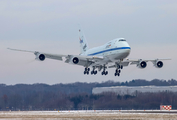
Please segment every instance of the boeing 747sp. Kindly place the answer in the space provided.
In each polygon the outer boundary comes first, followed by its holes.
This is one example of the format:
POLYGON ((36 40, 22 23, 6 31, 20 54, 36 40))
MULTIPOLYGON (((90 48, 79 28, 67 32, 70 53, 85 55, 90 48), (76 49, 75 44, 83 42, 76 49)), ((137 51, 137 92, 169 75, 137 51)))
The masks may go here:
POLYGON ((89 74, 89 71, 93 76, 93 74, 96 75, 97 73, 97 71, 102 71, 101 74, 103 75, 107 75, 108 73, 107 68, 115 68, 115 72, 114 75, 116 76, 120 76, 121 70, 122 68, 127 66, 130 65, 137 65, 137 67, 142 69, 146 68, 147 64, 148 61, 152 62, 156 68, 162 68, 163 66, 163 60, 171 60, 169 59, 160 59, 146 60, 140 59, 134 60, 126 59, 129 55, 131 51, 131 48, 127 42, 126 39, 122 38, 120 38, 114 39, 101 46, 90 49, 89 48, 87 42, 83 33, 81 29, 79 29, 79 33, 80 51, 81 52, 79 55, 75 55, 67 54, 69 55, 57 54, 50 54, 37 51, 30 51, 14 49, 8 48, 8 49, 17 51, 30 52, 35 54, 36 58, 36 60, 44 61, 46 58, 58 60, 62 61, 64 57, 66 59, 65 63, 68 63, 76 65, 80 65, 84 67, 85 67, 84 74, 89 74))

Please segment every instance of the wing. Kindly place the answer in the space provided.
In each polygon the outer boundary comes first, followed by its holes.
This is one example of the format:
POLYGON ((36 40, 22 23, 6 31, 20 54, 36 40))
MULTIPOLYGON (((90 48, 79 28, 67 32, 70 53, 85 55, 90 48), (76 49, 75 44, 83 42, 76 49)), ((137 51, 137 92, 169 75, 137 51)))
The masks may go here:
POLYGON ((46 58, 51 59, 63 61, 63 59, 65 59, 65 63, 69 63, 77 65, 80 65, 86 67, 90 66, 92 64, 96 64, 96 63, 101 61, 105 58, 98 56, 89 56, 75 55, 71 55, 55 54, 46 53, 35 51, 31 51, 23 50, 15 49, 7 48, 10 50, 23 52, 27 52, 34 53, 36 57, 36 60, 44 61, 46 58))
MULTIPOLYGON (((170 59, 143 59, 145 60, 141 59, 132 60, 134 59, 130 60, 132 59, 124 59, 124 60, 118 63, 119 64, 125 67, 129 65, 138 65, 136 66, 140 68, 144 68, 148 65, 145 63, 150 62, 152 62, 153 63, 155 67, 159 68, 163 67, 163 62, 161 61, 168 60, 172 60, 170 59)), ((116 65, 113 65, 109 66, 109 68, 113 68, 117 66, 116 65)))
POLYGON ((61 60, 62 62, 62 57, 66 57, 66 55, 58 54, 52 54, 44 53, 36 51, 32 51, 24 50, 15 49, 7 48, 7 49, 15 51, 26 52, 34 53, 36 56, 36 60, 40 60, 43 61, 42 58, 43 55, 43 59, 47 58, 58 60, 61 60), (44 57, 45 57, 46 58, 44 58, 44 57))
MULTIPOLYGON (((101 67, 105 64, 104 57, 98 56, 90 56, 74 55, 70 55, 56 54, 52 54, 46 53, 35 51, 31 51, 15 49, 8 48, 8 49, 16 51, 27 52, 34 53, 36 56, 36 60, 44 61, 46 58, 51 59, 63 61, 63 59, 65 59, 65 63, 75 64, 76 65, 80 65, 86 67, 92 66, 97 67, 101 67)), ((139 59, 134 60, 128 59, 124 59, 124 60, 116 62, 115 63, 114 65, 108 65, 108 68, 117 68, 119 64, 119 66, 123 66, 125 67, 129 65, 137 65, 137 67, 141 68, 145 68, 147 66, 147 62, 152 62, 156 68, 162 68, 163 66, 163 62, 161 61, 168 60, 172 60, 170 59, 151 59, 147 60, 139 59)), ((109 61, 112 62, 114 61, 109 61)))

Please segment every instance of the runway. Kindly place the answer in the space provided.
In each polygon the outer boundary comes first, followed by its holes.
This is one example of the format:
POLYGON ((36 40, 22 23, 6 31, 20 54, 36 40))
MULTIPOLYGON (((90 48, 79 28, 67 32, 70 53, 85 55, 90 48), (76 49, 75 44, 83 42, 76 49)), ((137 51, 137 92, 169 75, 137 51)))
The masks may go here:
POLYGON ((0 120, 64 120, 88 120, 130 120, 171 120, 176 120, 177 118, 177 110, 166 111, 154 110, 90 110, 86 111, 82 110, 80 111, 1 111, 0 114, 0 120))

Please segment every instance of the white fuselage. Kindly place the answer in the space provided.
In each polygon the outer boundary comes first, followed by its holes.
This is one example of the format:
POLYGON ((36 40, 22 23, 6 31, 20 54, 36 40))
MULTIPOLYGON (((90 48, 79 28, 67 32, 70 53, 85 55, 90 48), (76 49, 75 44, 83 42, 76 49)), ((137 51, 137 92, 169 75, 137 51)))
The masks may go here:
POLYGON ((102 56, 106 59, 111 61, 115 61, 125 59, 130 53, 131 49, 129 45, 124 38, 119 38, 112 40, 105 44, 101 46, 93 48, 88 50, 83 54, 80 55, 95 56, 102 56))

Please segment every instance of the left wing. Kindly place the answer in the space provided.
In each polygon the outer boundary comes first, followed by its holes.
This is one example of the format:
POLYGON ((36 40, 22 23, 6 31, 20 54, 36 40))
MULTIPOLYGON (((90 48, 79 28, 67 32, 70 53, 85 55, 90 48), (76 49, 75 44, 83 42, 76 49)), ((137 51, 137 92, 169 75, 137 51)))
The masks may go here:
MULTIPOLYGON (((137 67, 141 68, 145 68, 147 66, 147 62, 152 62, 156 68, 162 68, 163 66, 163 62, 161 61, 168 60, 172 60, 170 59, 150 59, 148 60, 144 59, 146 60, 141 59, 133 60, 127 59, 125 59, 119 63, 120 65, 124 66, 133 65, 137 65, 137 67)), ((111 65, 113 66, 109 66, 109 68, 113 68, 117 66, 115 65, 111 65)))

